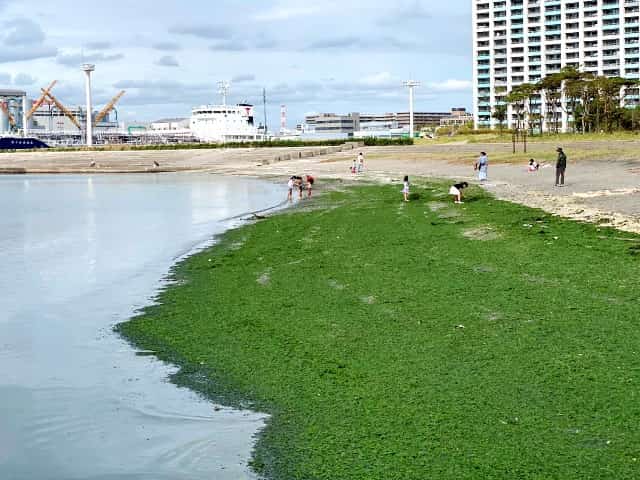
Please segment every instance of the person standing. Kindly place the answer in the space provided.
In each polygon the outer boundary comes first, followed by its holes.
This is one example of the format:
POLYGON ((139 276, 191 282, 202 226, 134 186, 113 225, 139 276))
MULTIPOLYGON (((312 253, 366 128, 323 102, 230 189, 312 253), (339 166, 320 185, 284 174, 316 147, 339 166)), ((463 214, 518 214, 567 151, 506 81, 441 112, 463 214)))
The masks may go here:
POLYGON ((402 192, 403 194, 404 202, 409 202, 410 186, 409 177, 405 175, 403 182, 403 188, 402 192))
POLYGON ((292 201, 293 195, 293 190, 295 185, 294 176, 293 176, 289 178, 287 185, 288 191, 288 195, 287 197, 288 201, 292 201))
POLYGON ((487 180, 488 176, 488 157, 486 152, 482 152, 476 163, 475 168, 478 172, 478 179, 482 182, 487 180))
POLYGON ((315 178, 313 176, 309 175, 307 175, 306 178, 307 186, 308 198, 311 198, 312 196, 312 192, 313 186, 315 182, 315 178))
POLYGON ((557 151, 558 155, 556 165, 556 176, 555 187, 563 187, 565 183, 565 174, 567 163, 567 159, 566 155, 561 147, 558 147, 556 151, 557 151))
POLYGON ((362 173, 364 170, 364 156, 362 152, 361 151, 358 155, 358 160, 357 171, 358 173, 362 173))

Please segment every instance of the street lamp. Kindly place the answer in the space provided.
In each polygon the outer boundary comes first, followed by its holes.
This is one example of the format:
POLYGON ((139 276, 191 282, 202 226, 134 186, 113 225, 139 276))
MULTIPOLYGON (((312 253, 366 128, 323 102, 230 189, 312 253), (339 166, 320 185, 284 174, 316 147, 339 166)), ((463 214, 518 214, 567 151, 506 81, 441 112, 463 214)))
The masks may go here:
POLYGON ((404 86, 409 88, 409 120, 410 124, 409 131, 410 138, 414 138, 414 88, 420 86, 420 82, 413 80, 409 80, 404 82, 404 86))

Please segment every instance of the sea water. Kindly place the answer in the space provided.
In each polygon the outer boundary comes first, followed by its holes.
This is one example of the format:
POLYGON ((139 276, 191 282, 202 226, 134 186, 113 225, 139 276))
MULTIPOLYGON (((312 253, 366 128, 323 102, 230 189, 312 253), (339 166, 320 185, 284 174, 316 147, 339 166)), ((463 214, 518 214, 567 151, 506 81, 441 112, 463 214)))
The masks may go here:
POLYGON ((263 181, 201 174, 133 174, 129 175, 57 176, 0 176, 0 444, 0 479, 233 479, 252 478, 247 466, 255 433, 263 425, 264 417, 256 413, 215 407, 192 392, 169 383, 168 375, 176 370, 152 357, 139 355, 111 330, 113 325, 129 318, 136 310, 150 303, 173 263, 238 222, 229 218, 279 203, 284 195, 282 188, 263 181))

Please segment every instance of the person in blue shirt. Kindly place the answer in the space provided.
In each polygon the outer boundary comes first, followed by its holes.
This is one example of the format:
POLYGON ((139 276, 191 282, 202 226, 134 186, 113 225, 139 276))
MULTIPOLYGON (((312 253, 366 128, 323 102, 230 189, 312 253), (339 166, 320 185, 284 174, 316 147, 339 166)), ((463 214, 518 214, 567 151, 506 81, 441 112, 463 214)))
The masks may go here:
POLYGON ((478 178, 481 182, 487 180, 488 176, 488 157, 486 152, 482 152, 476 163, 474 167, 478 172, 478 178))

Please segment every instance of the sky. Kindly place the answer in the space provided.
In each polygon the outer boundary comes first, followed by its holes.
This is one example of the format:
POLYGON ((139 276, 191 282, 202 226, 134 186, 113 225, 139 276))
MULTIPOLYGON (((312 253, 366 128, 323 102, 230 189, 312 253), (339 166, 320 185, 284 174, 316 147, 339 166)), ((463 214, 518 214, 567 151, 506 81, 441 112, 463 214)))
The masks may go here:
POLYGON ((84 77, 79 65, 84 62, 96 63, 93 79, 94 106, 101 107, 121 89, 127 90, 118 107, 119 119, 127 122, 150 121, 165 117, 188 117, 193 106, 220 102, 216 84, 221 80, 231 81, 230 103, 249 102, 258 105, 262 117, 262 89, 266 88, 269 126, 279 123, 280 104, 287 105, 289 128, 302 121, 305 114, 323 112, 345 113, 356 112, 378 113, 408 110, 408 94, 401 83, 411 78, 422 82, 416 94, 416 111, 446 111, 455 106, 471 107, 472 52, 470 0, 324 0, 320 1, 258 0, 113 0, 97 2, 92 0, 0 0, 0 88, 20 88, 35 98, 51 80, 59 80, 52 92, 66 105, 84 104, 84 77))

